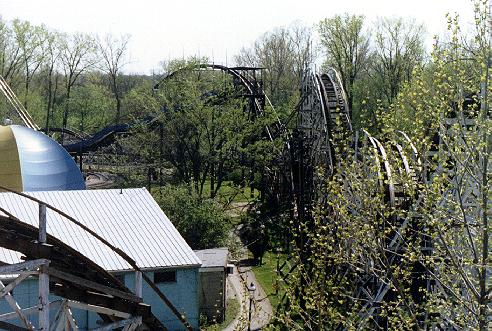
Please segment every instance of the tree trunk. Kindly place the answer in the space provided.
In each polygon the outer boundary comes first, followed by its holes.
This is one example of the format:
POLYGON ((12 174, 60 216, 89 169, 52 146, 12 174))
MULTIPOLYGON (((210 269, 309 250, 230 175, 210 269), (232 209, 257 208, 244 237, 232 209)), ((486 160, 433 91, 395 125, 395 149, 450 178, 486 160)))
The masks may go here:
MULTIPOLYGON (((62 124, 62 128, 65 129, 67 128, 69 111, 70 95, 71 89, 71 85, 68 85, 67 90, 67 94, 65 102, 65 107, 64 111, 62 124)), ((64 140, 64 133, 62 130, 61 139, 61 143, 63 146, 64 140)))

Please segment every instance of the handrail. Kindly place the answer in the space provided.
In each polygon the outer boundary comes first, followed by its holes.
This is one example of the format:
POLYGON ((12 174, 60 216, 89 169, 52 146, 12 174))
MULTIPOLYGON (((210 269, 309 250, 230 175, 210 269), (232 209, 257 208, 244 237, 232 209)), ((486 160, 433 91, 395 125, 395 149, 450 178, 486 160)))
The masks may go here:
POLYGON ((37 130, 41 128, 36 124, 31 116, 24 107, 14 92, 4 78, 0 74, 0 89, 3 93, 7 100, 12 106, 26 126, 32 129, 37 130))

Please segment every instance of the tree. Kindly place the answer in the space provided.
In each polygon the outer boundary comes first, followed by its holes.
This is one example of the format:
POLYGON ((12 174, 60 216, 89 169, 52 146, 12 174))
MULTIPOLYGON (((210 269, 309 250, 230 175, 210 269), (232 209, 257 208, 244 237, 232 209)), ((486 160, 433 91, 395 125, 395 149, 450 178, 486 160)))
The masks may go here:
POLYGON ((59 41, 60 35, 56 32, 50 31, 44 28, 45 37, 44 35, 43 53, 45 54, 43 67, 44 67, 45 74, 46 114, 46 120, 45 125, 46 133, 49 134, 49 129, 52 123, 53 111, 58 84, 58 77, 56 68, 60 55, 59 41))
MULTIPOLYGON (((93 67, 96 61, 95 55, 95 45, 94 40, 90 35, 79 33, 77 33, 72 35, 64 34, 60 36, 60 58, 65 77, 65 105, 63 113, 62 127, 66 129, 68 122, 68 118, 70 110, 70 104, 71 92, 73 87, 82 73, 93 67)), ((62 144, 64 136, 62 133, 62 144)))
POLYGON ((6 80, 12 82, 21 69, 22 62, 20 54, 20 45, 16 42, 14 33, 9 25, 4 21, 0 18, 0 73, 4 78, 6 80))
POLYGON ((109 115, 114 105, 114 100, 111 99, 110 92, 105 85, 99 83, 96 74, 95 77, 87 76, 85 84, 74 88, 70 101, 73 116, 69 119, 70 127, 75 128, 83 132, 96 132, 111 122, 109 115))
POLYGON ((249 48, 242 48, 240 52, 235 58, 236 64, 265 68, 265 70, 262 74, 262 78, 264 82, 265 92, 271 100, 274 106, 279 109, 280 113, 288 114, 298 101, 298 92, 303 74, 308 67, 313 63, 315 56, 312 43, 313 43, 312 33, 310 29, 297 24, 286 28, 277 28, 270 32, 266 33, 254 42, 253 46, 249 48))
POLYGON ((340 73, 343 87, 347 95, 347 99, 349 110, 352 111, 354 102, 354 85, 363 70, 367 69, 370 43, 368 34, 364 30, 364 16, 358 15, 346 15, 336 15, 331 18, 327 18, 320 22, 318 29, 321 38, 321 42, 325 49, 327 58, 325 64, 333 67, 340 73))
POLYGON ((385 100, 387 105, 391 104, 397 95, 403 83, 410 81, 414 70, 423 63, 425 54, 424 45, 425 30, 422 24, 417 24, 413 21, 400 18, 383 18, 378 21, 375 31, 374 50, 372 54, 371 69, 370 73, 378 98, 385 100))
POLYGON ((228 218, 225 214, 213 200, 202 199, 192 190, 186 186, 167 186, 162 188, 161 197, 157 199, 161 207, 182 236, 193 249, 206 249, 224 246, 226 244, 230 227, 230 222, 228 218))
POLYGON ((119 38, 115 38, 111 35, 107 34, 103 39, 98 38, 97 41, 98 49, 102 62, 100 69, 104 71, 108 76, 110 82, 110 86, 116 103, 116 108, 115 123, 119 124, 121 117, 122 93, 120 85, 120 79, 121 71, 126 62, 125 55, 130 37, 129 35, 123 35, 119 38))
POLYGON ((30 85, 32 78, 43 62, 44 54, 42 47, 45 41, 45 34, 42 27, 38 26, 32 26, 29 22, 16 19, 12 24, 16 42, 19 46, 20 54, 24 71, 24 85, 25 89, 24 94, 24 108, 28 111, 28 98, 30 89, 30 85))

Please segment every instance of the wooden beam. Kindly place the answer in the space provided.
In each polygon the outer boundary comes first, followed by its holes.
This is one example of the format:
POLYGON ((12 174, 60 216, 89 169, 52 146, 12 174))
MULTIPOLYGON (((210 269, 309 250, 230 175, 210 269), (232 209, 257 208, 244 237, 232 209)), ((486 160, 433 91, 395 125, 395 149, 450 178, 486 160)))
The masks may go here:
POLYGON ((27 270, 32 271, 37 269, 42 265, 49 263, 50 261, 46 259, 35 259, 37 260, 32 260, 24 262, 13 264, 8 265, 0 266, 0 274, 12 274, 19 273, 22 271, 27 270))
POLYGON ((2 321, 0 321, 0 328, 1 330, 14 331, 29 331, 29 329, 17 326, 17 325, 12 324, 2 321))
POLYGON ((72 313, 71 309, 67 306, 65 308, 66 319, 67 319, 69 324, 73 331, 79 331, 79 329, 75 320, 72 313))
POLYGON ((69 300, 67 302, 67 306, 78 309, 91 311, 102 314, 126 319, 130 317, 131 315, 127 313, 108 308, 104 307, 87 304, 75 301, 69 300))
POLYGON ((52 331, 63 331, 65 327, 66 318, 66 314, 65 309, 62 309, 59 314, 59 318, 56 325, 53 325, 52 331))
POLYGON ((38 282, 39 300, 39 328, 40 331, 49 331, 49 322, 50 324, 49 315, 49 296, 50 292, 49 281, 49 276, 46 272, 48 266, 45 264, 40 267, 38 282))
MULTIPOLYGON (((23 313, 22 310, 10 293, 8 293, 4 296, 7 302, 16 313, 21 322, 23 323, 26 328, 30 330, 34 330, 34 326, 32 324, 23 313)), ((5 287, 2 281, 0 281, 0 289, 4 289, 5 287)))
POLYGON ((92 290, 107 294, 137 303, 142 302, 142 299, 130 293, 118 290, 111 287, 105 286, 98 283, 69 274, 58 270, 53 268, 47 268, 47 273, 51 276, 73 283, 79 286, 83 286, 92 290))
POLYGON ((40 203, 39 204, 39 242, 44 244, 47 240, 47 227, 46 208, 46 204, 40 203))
MULTIPOLYGON (((32 307, 21 309, 22 313, 26 316, 28 316, 39 311, 39 306, 37 305, 32 307)), ((16 312, 9 312, 11 313, 7 313, 0 315, 0 321, 4 321, 12 319, 19 317, 18 316, 16 312)), ((54 309, 60 305, 61 305, 62 301, 63 300, 57 300, 50 303, 50 309, 54 309)))
POLYGON ((126 328, 129 326, 138 326, 142 324, 142 319, 139 315, 139 317, 136 317, 123 320, 112 323, 95 329, 91 329, 91 331, 108 331, 113 330, 117 328, 125 327, 124 331, 125 330, 129 330, 126 328))
POLYGON ((2 298, 10 292, 21 282, 32 274, 32 272, 25 272, 27 273, 23 273, 18 277, 11 282, 1 290, 0 291, 0 299, 2 298))
MULTIPOLYGON (((60 304, 59 308, 58 308, 57 312, 53 321, 50 325, 50 331, 55 331, 60 323, 60 319, 63 319, 64 317, 65 309, 64 309, 66 305, 66 300, 59 300, 60 304)), ((50 307, 51 309, 51 304, 50 307)))
MULTIPOLYGON (((49 331, 49 296, 50 292, 49 285, 49 276, 46 272, 49 262, 47 262, 39 267, 39 277, 38 281, 39 297, 39 304, 40 306, 38 320, 39 318, 39 331, 49 331)), ((40 245, 46 244, 47 238, 47 227, 46 208, 46 204, 39 203, 39 233, 38 240, 40 245)))
POLYGON ((34 273, 32 272, 25 272, 20 275, 11 282, 1 290, 0 291, 0 298, 4 297, 6 295, 10 292, 20 283, 25 279, 34 273))
POLYGON ((142 272, 140 271, 135 271, 135 295, 140 298, 143 298, 142 293, 142 272))

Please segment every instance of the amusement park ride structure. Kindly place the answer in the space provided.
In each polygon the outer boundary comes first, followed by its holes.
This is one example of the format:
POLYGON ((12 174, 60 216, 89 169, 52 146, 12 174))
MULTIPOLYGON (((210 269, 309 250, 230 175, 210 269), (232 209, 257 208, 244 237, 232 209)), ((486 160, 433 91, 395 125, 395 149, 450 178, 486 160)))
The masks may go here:
MULTIPOLYGON (((381 190, 385 195, 384 201, 394 209, 409 209, 415 197, 396 181, 394 173, 405 173, 416 181, 425 181, 427 176, 415 147, 407 135, 400 131, 396 142, 382 142, 365 131, 355 132, 352 127, 351 114, 338 73, 332 68, 325 73, 306 71, 301 85, 301 103, 297 111, 297 127, 290 131, 278 120, 272 125, 265 128, 265 135, 270 139, 281 139, 284 144, 284 151, 273 151, 278 154, 277 163, 268 177, 267 189, 271 200, 276 202, 279 213, 289 210, 295 222, 309 222, 313 217, 312 206, 327 197, 319 191, 319 184, 339 171, 341 159, 352 157, 356 160, 371 158, 377 169, 381 190), (399 158, 398 162, 391 161, 388 157, 389 150, 399 158)), ((30 275, 38 275, 40 279, 40 328, 47 330, 47 301, 48 289, 64 299, 56 305, 51 304, 50 309, 57 307, 59 313, 54 323, 65 318, 75 330, 70 311, 71 307, 90 309, 100 314, 107 323, 101 330, 108 330, 124 326, 124 330, 131 330, 142 324, 153 330, 166 329, 156 319, 146 305, 113 277, 91 261, 45 232, 43 214, 46 207, 60 213, 54 206, 48 206, 42 201, 38 201, 40 208, 40 228, 34 228, 12 217, 0 217, 0 246, 21 252, 26 256, 26 262, 16 265, 0 266, 0 273, 19 273, 18 278, 0 291, 0 296, 12 301, 13 314, 0 315, 0 326, 10 330, 29 330, 34 328, 25 318, 26 314, 37 312, 38 306, 22 309, 16 305, 9 293, 14 286, 30 275), (14 316, 24 321, 24 328, 17 328, 4 321, 14 316)), ((215 64, 200 64, 181 70, 219 70, 233 77, 233 83, 243 89, 242 97, 247 98, 247 111, 256 116, 261 116, 267 106, 273 108, 265 94, 257 73, 261 68, 238 67, 232 68, 215 64)), ((358 317, 362 321, 378 309, 378 304, 389 295, 389 285, 369 276, 360 278, 359 291, 355 294, 366 302, 358 317)), ((128 131, 129 125, 105 128, 99 133, 66 147, 69 152, 80 155, 110 142, 116 133, 128 131)), ((0 78, 0 88, 25 125, 38 130, 37 126, 4 80, 0 78)), ((387 242, 390 263, 397 264, 402 238, 396 233, 390 233, 387 242)), ((424 293, 420 289, 431 290, 432 284, 429 279, 420 274, 415 279, 416 293, 424 293)), ((183 322, 185 326, 190 327, 182 316, 149 279, 144 279, 183 322)), ((129 262, 138 273, 139 268, 131 258, 115 246, 109 247, 129 262)), ((395 214, 390 220, 403 229, 409 226, 412 221, 400 219, 395 214)), ((174 76, 179 72, 174 72, 155 85, 154 89, 162 88, 163 81, 174 76)), ((299 250, 307 259, 308 253, 299 241, 299 250)), ((104 239, 87 229, 99 240, 109 245, 104 239)), ((81 226, 76 220, 64 215, 70 221, 81 226)), ((4 214, 9 215, 8 210, 0 208, 4 214)), ((22 193, 17 193, 28 199, 33 199, 22 193)), ((422 295, 415 300, 426 300, 422 295)))

